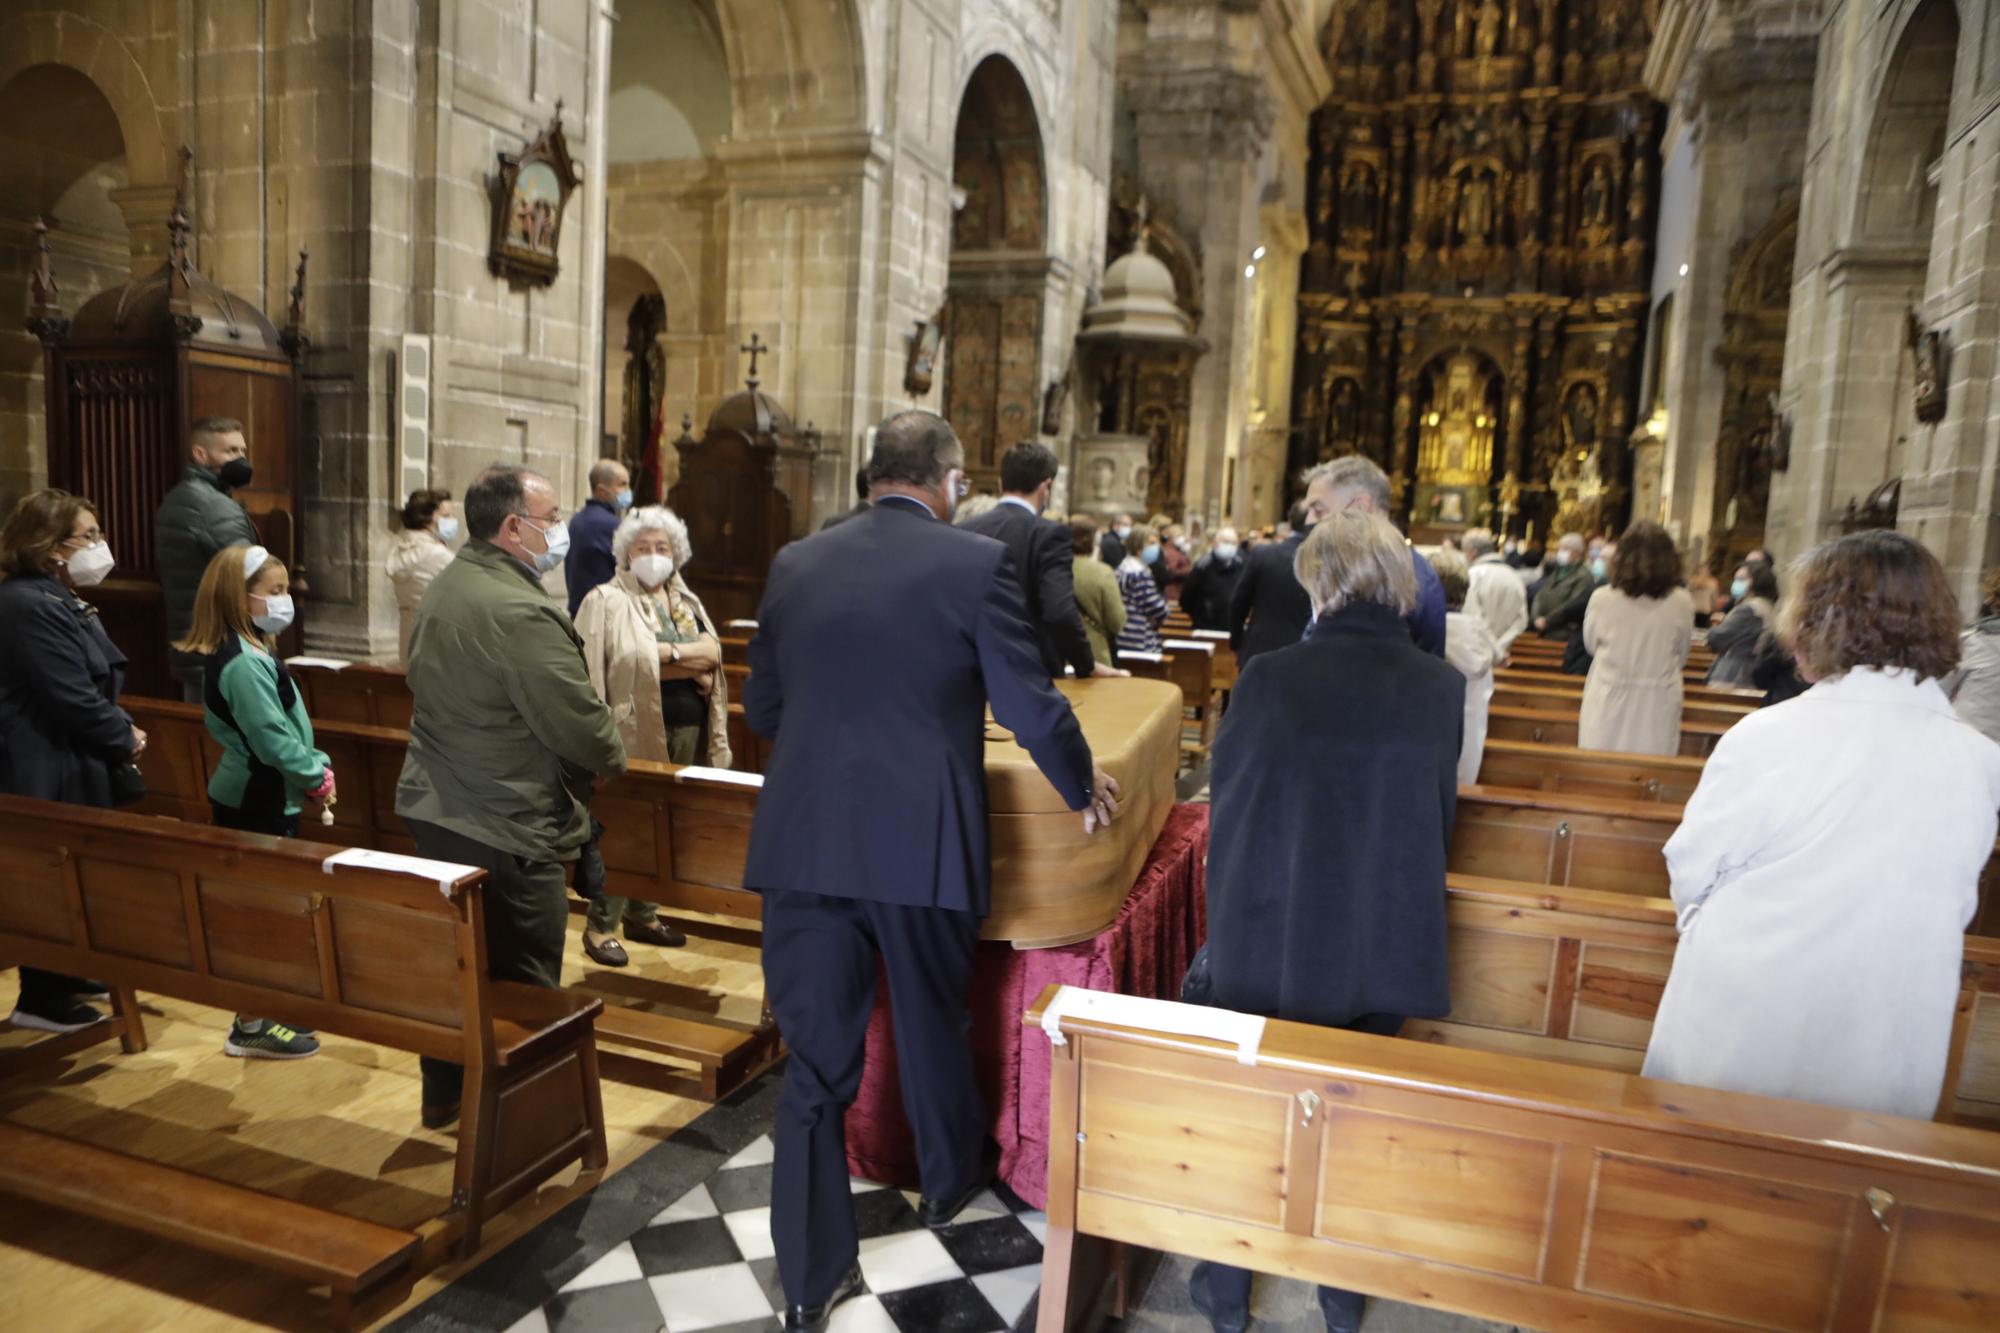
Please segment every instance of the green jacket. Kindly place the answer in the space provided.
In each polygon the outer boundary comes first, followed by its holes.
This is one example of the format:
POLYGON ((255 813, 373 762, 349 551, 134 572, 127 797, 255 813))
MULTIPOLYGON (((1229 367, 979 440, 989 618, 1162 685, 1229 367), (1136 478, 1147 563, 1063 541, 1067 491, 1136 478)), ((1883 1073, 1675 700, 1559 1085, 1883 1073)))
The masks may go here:
POLYGON ((1573 618, 1580 626, 1581 610, 1578 606, 1574 618, 1567 614, 1573 603, 1586 602, 1597 586, 1587 564, 1580 561, 1567 567, 1558 567, 1534 600, 1531 613, 1535 619, 1547 619, 1550 623, 1548 629, 1542 632, 1543 637, 1565 642, 1574 632, 1570 623, 1573 618))
POLYGON ((489 542, 474 539, 432 581, 418 607, 412 629, 406 676, 414 701, 408 748, 395 799, 398 815, 441 826, 509 854, 540 862, 573 860, 587 838, 591 775, 620 775, 628 762, 611 711, 592 688, 577 630, 527 567, 489 542))
POLYGON ((1126 617, 1123 599, 1113 569, 1086 555, 1073 558, 1073 577, 1076 601, 1093 654, 1094 661, 1114 666, 1116 661, 1113 649, 1126 617))
MULTIPOLYGON (((247 513, 206 469, 190 465, 164 498, 156 517, 156 552, 169 644, 188 633, 200 579, 215 554, 228 546, 256 544, 258 535, 247 513)), ((201 657, 177 652, 171 654, 177 677, 199 670, 201 657)))
POLYGON ((211 711, 204 716, 207 729, 222 752, 207 789, 212 800, 231 807, 243 807, 252 758, 279 773, 285 785, 285 813, 298 814, 301 794, 319 786, 329 762, 326 755, 314 748, 314 733, 302 698, 296 693, 289 711, 281 703, 276 662, 260 646, 239 637, 241 649, 222 666, 216 684, 243 735, 211 711))

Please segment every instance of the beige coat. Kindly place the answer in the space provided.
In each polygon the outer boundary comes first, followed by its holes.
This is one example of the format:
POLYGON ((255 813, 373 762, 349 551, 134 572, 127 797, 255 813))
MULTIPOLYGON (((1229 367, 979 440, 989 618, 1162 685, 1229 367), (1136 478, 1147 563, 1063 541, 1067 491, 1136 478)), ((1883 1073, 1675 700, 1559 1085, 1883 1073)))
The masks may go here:
POLYGON ((1693 603, 1685 588, 1673 588, 1662 598, 1635 598, 1609 585, 1596 590, 1587 604, 1583 626, 1584 646, 1593 656, 1579 715, 1579 746, 1584 749, 1673 756, 1679 752, 1683 694, 1682 675, 1693 631, 1693 603))
POLYGON ((403 529, 396 534, 387 563, 399 610, 399 661, 407 666, 411 635, 416 610, 432 580, 454 557, 454 552, 433 531, 403 529))
MULTIPOLYGON (((579 607, 574 622, 583 640, 585 660, 593 687, 611 708, 618 732, 630 759, 670 763, 661 704, 659 648, 653 598, 647 597, 630 568, 621 568, 610 581, 590 590, 579 607)), ((733 757, 728 740, 726 675, 718 667, 707 701, 707 765, 720 768, 730 768, 733 757)), ((676 571, 667 584, 672 596, 690 606, 704 633, 717 634, 704 608, 676 571)))

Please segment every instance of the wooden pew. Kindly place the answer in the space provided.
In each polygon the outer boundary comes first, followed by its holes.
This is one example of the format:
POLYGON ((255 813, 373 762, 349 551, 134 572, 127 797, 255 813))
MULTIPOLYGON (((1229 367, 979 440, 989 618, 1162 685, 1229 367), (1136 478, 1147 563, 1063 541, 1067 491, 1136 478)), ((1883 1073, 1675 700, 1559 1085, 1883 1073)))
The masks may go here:
POLYGON ((1682 811, 1679 804, 1475 785, 1460 788, 1447 865, 1455 873, 1555 886, 1580 887, 1615 893, 1664 896, 1671 887, 1661 850, 1678 827, 1682 811))
POLYGON ((1706 760, 1685 756, 1645 756, 1603 751, 1587 751, 1568 746, 1490 738, 1484 748, 1479 778, 1481 786, 1686 804, 1699 782, 1706 760))
POLYGON ((1161 680, 1174 684, 1183 692, 1184 722, 1182 745, 1183 766, 1190 767, 1204 763, 1211 749, 1220 714, 1212 642, 1195 640, 1165 640, 1159 654, 1117 653, 1117 664, 1138 677, 1161 680))
MULTIPOLYGON (((1587 678, 1554 670, 1518 667, 1496 668, 1495 679, 1497 686, 1517 685, 1567 691, 1580 699, 1587 678)), ((1735 704, 1751 708, 1760 707, 1765 693, 1760 690, 1698 684, 1683 684, 1684 700, 1695 703, 1735 704)))
MULTIPOLYGON (((1488 739, 1514 740, 1574 747, 1578 744, 1579 707, 1523 708, 1495 703, 1489 708, 1488 739)), ((1712 722, 1683 719, 1679 754, 1695 757, 1706 757, 1728 727, 1712 722)))
MULTIPOLYGON (((1061 1015, 1051 1062, 1048 1228, 1037 1329, 1053 1333, 1084 1327, 1102 1280, 1103 1241, 1145 1246, 1533 1328, 1654 1333, 1690 1328, 1990 1330, 2000 1297, 2000 1137, 1991 1132, 1657 1082, 1612 1071, 1270 1021, 1249 1064, 1234 1044, 1184 1033, 1187 1020, 1161 1001, 1137 1001, 1115 1021, 1083 1011, 1061 1015)), ((1072 994, 1050 986, 1025 1017, 1034 1026, 1072 994)))
POLYGON ((473 1253, 487 1218, 575 1162, 596 1173, 608 1162, 592 1025, 602 1005, 592 999, 487 978, 481 871, 469 870, 444 882, 374 868, 323 865, 340 847, 202 827, 184 821, 0 796, 0 858, 11 878, 0 900, 0 956, 49 970, 103 979, 115 988, 121 1021, 86 1031, 143 1050, 143 1028, 130 992, 144 990, 228 1011, 264 1014, 305 1027, 464 1065, 465 1087, 452 1199, 441 1216, 416 1233, 395 1230, 16 1126, 0 1126, 0 1188, 330 1285, 336 1322, 345 1323, 361 1308, 397 1303, 422 1265, 441 1261, 450 1245, 473 1253))
MULTIPOLYGON (((1496 706, 1549 711, 1570 711, 1580 709, 1582 696, 1581 678, 1571 677, 1579 682, 1579 687, 1573 689, 1558 685, 1539 685, 1497 680, 1491 705, 1496 706)), ((1691 723, 1709 724, 1725 729, 1758 710, 1756 704, 1684 699, 1682 710, 1683 727, 1691 723)))
MULTIPOLYGON (((1403 1037, 1507 1054, 1526 1055, 1635 1073, 1639 1070, 1677 944, 1674 907, 1669 899, 1548 887, 1452 873, 1447 880, 1452 1009, 1447 1019, 1410 1021, 1403 1037)), ((1946 1083, 1936 1113, 1939 1119, 2000 1130, 2000 941, 1968 934, 1946 1083)))

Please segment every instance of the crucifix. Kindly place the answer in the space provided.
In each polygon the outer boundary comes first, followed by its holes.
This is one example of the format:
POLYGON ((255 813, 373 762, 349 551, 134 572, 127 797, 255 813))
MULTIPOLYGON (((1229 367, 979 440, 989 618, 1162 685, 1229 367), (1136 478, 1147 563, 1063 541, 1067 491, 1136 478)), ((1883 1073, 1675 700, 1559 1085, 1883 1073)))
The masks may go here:
POLYGON ((757 361, 759 356, 771 350, 768 346, 760 342, 758 334, 753 331, 749 342, 738 349, 750 355, 750 364, 747 379, 748 386, 753 392, 758 388, 757 361))

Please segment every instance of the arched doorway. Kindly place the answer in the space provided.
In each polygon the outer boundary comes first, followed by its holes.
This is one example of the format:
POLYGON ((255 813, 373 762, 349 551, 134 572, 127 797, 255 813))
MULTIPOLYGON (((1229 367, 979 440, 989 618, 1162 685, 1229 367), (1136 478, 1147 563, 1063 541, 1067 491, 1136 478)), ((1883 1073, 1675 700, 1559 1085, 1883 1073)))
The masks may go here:
POLYGON ((64 65, 42 64, 27 68, 0 86, 0 310, 8 313, 0 323, 0 515, 9 512, 20 496, 47 483, 41 345, 21 326, 36 249, 36 221, 45 220, 64 313, 69 316, 90 296, 131 277, 131 248, 125 220, 112 195, 128 184, 125 142, 113 106, 87 76, 64 65))
POLYGON ((1042 145, 1032 98, 1015 65, 996 54, 979 63, 968 84, 957 120, 953 172, 955 209, 944 328, 947 341, 942 409, 965 446, 970 477, 980 489, 997 490, 999 458, 1012 443, 1040 435, 1040 352, 1046 271, 1047 192, 1042 145))

